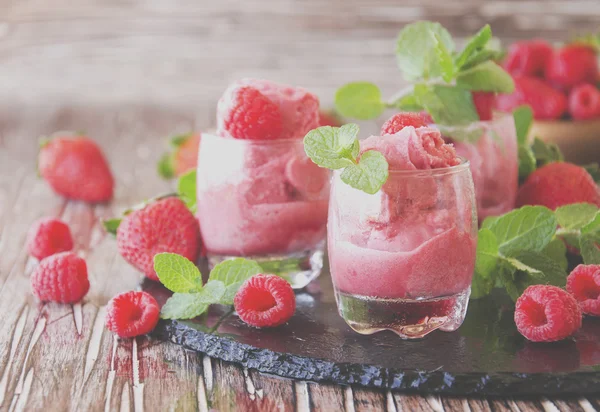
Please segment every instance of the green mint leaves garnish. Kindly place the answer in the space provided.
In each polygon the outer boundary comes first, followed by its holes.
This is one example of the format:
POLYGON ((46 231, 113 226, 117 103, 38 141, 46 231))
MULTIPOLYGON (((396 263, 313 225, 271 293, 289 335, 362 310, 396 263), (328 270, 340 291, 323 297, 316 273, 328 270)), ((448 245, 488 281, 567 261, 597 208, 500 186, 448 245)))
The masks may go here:
POLYGON ((565 287, 568 266, 565 242, 580 251, 585 264, 600 264, 600 208, 591 204, 581 203, 559 207, 554 212, 542 206, 525 206, 498 217, 489 218, 485 220, 479 232, 475 270, 472 286, 472 297, 476 299, 488 295, 495 286, 504 287, 513 300, 517 299, 528 286, 536 284, 549 284, 561 287, 565 287))
POLYGON ((203 285, 201 272, 194 263, 179 255, 170 253, 161 253, 154 256, 154 268, 162 284, 174 293, 168 300, 161 310, 161 317, 167 319, 190 319, 201 315, 213 304, 232 305, 234 296, 245 280, 262 271, 261 267, 254 261, 240 258, 225 261, 215 266, 211 272, 207 283, 203 285))
POLYGON ((370 150, 360 155, 360 148, 357 136, 360 128, 355 124, 347 124, 340 127, 323 126, 312 130, 305 136, 304 141, 305 152, 312 161, 319 166, 334 170, 343 169, 341 176, 342 181, 354 188, 361 190, 369 194, 374 194, 381 188, 388 178, 388 164, 384 156, 379 152, 370 150))
MULTIPOLYGON (((335 98, 336 107, 342 115, 363 120, 378 117, 387 107, 408 111, 417 111, 426 110, 437 124, 448 126, 466 125, 479 119, 471 95, 471 91, 510 93, 514 90, 514 83, 510 75, 494 61, 499 53, 491 48, 492 33, 488 24, 468 41, 463 51, 459 53, 455 51, 455 44, 449 32, 437 22, 419 21, 404 27, 399 33, 396 46, 397 63, 405 78, 413 84, 410 88, 403 90, 387 101, 382 98, 380 89, 374 84, 364 81, 346 84, 337 91, 335 98)), ((456 139, 461 136, 450 136, 456 139)))

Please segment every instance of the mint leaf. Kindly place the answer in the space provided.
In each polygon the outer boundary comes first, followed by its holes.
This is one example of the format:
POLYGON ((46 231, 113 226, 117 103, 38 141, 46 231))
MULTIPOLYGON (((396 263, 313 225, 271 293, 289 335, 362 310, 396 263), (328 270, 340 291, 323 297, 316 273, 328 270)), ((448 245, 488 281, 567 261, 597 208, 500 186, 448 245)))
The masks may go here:
POLYGON ((598 207, 592 204, 586 203, 577 203, 560 207, 555 210, 555 214, 559 225, 564 229, 581 229, 589 223, 595 218, 599 211, 598 207))
POLYGON ((519 252, 523 250, 541 252, 551 240, 556 230, 557 222, 554 213, 549 209, 542 206, 525 206, 508 213, 494 220, 488 227, 496 236, 499 246, 499 251, 505 255, 510 255, 519 252))
POLYGON ((435 49, 438 58, 442 77, 444 81, 448 83, 455 77, 456 73, 456 69, 452 55, 444 43, 443 39, 436 33, 434 36, 436 40, 436 45, 435 49))
POLYGON ((591 233, 595 233, 599 231, 600 231, 600 212, 598 212, 594 217, 592 220, 587 223, 581 228, 581 232, 582 234, 591 233))
POLYGON ((592 177, 596 183, 600 183, 600 165, 597 163, 591 163, 586 165, 582 166, 592 177))
POLYGON ((533 121, 533 112, 530 106, 526 105, 523 105, 516 108, 513 112, 513 118, 515 123, 515 127, 517 135, 518 145, 526 145, 529 132, 531 126, 533 121))
POLYGON ((600 235, 593 233, 585 233, 580 238, 580 249, 581 255, 585 264, 600 264, 600 250, 598 246, 600 243, 600 235))
POLYGON ((534 140, 531 148, 536 158, 537 166, 540 167, 544 165, 549 163, 563 161, 564 159, 562 153, 556 144, 546 143, 540 139, 536 137, 534 140))
POLYGON ((307 155, 313 162, 319 166, 331 169, 340 169, 354 164, 354 160, 359 151, 359 143, 356 137, 358 133, 358 126, 354 124, 348 124, 338 128, 328 126, 324 126, 311 130, 304 138, 304 148, 307 155))
POLYGON ((492 33, 489 24, 486 24, 477 34, 470 38, 462 52, 459 55, 456 60, 456 66, 459 68, 463 67, 475 54, 483 49, 492 37, 492 33))
POLYGON ((473 144, 477 142, 484 135, 485 131, 483 128, 476 124, 472 124, 465 126, 452 126, 436 125, 444 137, 445 136, 451 138, 456 141, 464 142, 473 144))
POLYGON ((205 303, 202 299, 198 299, 198 294, 194 293, 193 294, 185 293, 175 293, 170 297, 162 308, 160 316, 164 319, 191 319, 201 315, 208 309, 209 304, 205 303))
POLYGON ((382 114, 387 105, 382 101, 380 89, 375 84, 368 82, 353 82, 345 85, 338 89, 335 96, 335 105, 339 113, 344 116, 359 119, 366 120, 375 118, 382 114))
POLYGON ((262 272, 262 269, 256 261, 241 258, 237 258, 224 261, 216 265, 211 272, 209 276, 209 281, 218 281, 222 282, 225 288, 223 295, 219 303, 227 305, 233 304, 234 297, 240 287, 246 280, 255 275, 262 272))
POLYGON ((359 162, 345 168, 341 175, 341 180, 353 187, 369 194, 374 194, 381 188, 388 178, 388 164, 383 154, 377 151, 369 150, 361 155, 359 162))
POLYGON ((196 170, 192 170, 178 178, 177 192, 179 196, 190 210, 195 214, 196 208, 196 170))
POLYGON ((520 145, 518 148, 519 172, 519 178, 522 180, 526 179, 532 172, 536 170, 536 161, 535 156, 529 147, 520 145))
POLYGON ((511 257, 504 259, 516 270, 513 275, 513 279, 514 285, 519 292, 519 296, 529 286, 537 284, 548 284, 560 287, 565 287, 567 274, 556 261, 542 253, 530 251, 520 251, 511 257))
POLYGON ((122 220, 121 218, 114 218, 112 219, 108 219, 103 221, 103 225, 107 233, 111 234, 116 236, 118 228, 119 227, 122 220))
POLYGON ((165 179, 170 179, 175 176, 175 172, 173 167, 172 156, 170 153, 167 153, 162 156, 157 165, 157 171, 160 176, 165 179))
POLYGON ((489 216, 485 218, 481 225, 481 228, 485 228, 488 229, 501 217, 499 216, 489 216))
POLYGON ((201 273, 194 263, 182 256, 172 253, 159 253, 154 256, 154 269, 157 274, 160 281, 166 288, 174 292, 181 293, 191 293, 200 291, 203 285, 201 273))
POLYGON ((542 253, 556 262, 562 269, 566 271, 568 267, 568 262, 566 254, 567 250, 564 241, 561 239, 556 237, 543 249, 542 253))
POLYGON ((471 298, 477 299, 488 295, 494 287, 495 281, 495 270, 497 266, 498 258, 498 244, 495 236, 489 229, 481 229, 478 235, 478 239, 476 256, 475 272, 473 278, 471 290, 471 298))
POLYGON ((465 71, 461 71, 456 78, 456 84, 459 86, 469 90, 505 93, 512 93, 515 87, 512 78, 502 67, 491 61, 486 61, 475 66, 465 71))
POLYGON ((396 53, 398 66, 403 73, 406 80, 413 80, 433 78, 440 76, 442 71, 440 65, 440 61, 436 49, 438 42, 441 42, 448 51, 452 53, 455 47, 451 35, 441 24, 427 21, 418 21, 414 23, 406 25, 400 32, 397 40, 396 53))
POLYGON ((402 111, 410 111, 412 112, 421 111, 424 109, 418 102, 414 94, 410 92, 410 94, 405 95, 396 100, 393 104, 394 107, 402 111))
POLYGON ((465 125, 479 120, 479 116, 475 108, 470 91, 451 86, 415 84, 414 94, 417 102, 429 112, 436 124, 444 125, 465 125))

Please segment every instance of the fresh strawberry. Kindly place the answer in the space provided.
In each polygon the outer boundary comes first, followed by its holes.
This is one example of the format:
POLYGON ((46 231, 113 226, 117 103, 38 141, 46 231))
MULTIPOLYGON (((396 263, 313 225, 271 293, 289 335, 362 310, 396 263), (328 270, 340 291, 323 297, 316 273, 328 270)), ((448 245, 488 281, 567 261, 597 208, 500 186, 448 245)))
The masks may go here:
POLYGON ((495 102, 495 93, 489 92, 472 92, 472 96, 474 104, 479 116, 481 121, 487 121, 492 119, 492 113, 494 108, 495 102))
POLYGON ((569 94, 569 112, 572 118, 576 120, 585 120, 600 117, 600 92, 594 85, 588 84, 585 84, 574 87, 569 94))
POLYGON ((518 208, 525 205, 540 205, 545 206, 553 210, 561 206, 574 203, 589 203, 594 204, 600 207, 600 193, 596 184, 590 174, 583 168, 570 163, 559 162, 548 164, 533 172, 527 179, 518 191, 516 203, 518 208))
POLYGON ((498 110, 506 112, 511 112, 516 108, 521 105, 527 104, 532 108, 535 119, 559 119, 564 113, 567 106, 567 100, 564 94, 554 89, 541 79, 523 76, 514 76, 515 90, 512 94, 499 94, 496 98, 496 106, 498 110))
POLYGON ((39 154, 38 165, 40 174, 50 185, 55 192, 65 197, 93 203, 105 202, 113 198, 114 180, 108 164, 101 150, 94 141, 84 135, 59 135, 43 143, 39 154))
POLYGON ((548 61, 552 55, 553 51, 552 46, 543 40, 536 39, 531 40, 516 42, 509 47, 504 63, 505 70, 514 75, 539 76, 543 75, 546 66, 548 61))
POLYGON ((174 148, 170 153, 165 153, 159 162, 158 169, 159 174, 164 178, 169 179, 174 177, 178 177, 197 167, 198 154, 201 137, 201 133, 190 133, 171 138, 170 145, 174 148))
POLYGON ((156 254, 166 252, 179 254, 192 261, 196 260, 200 247, 198 222, 194 216, 180 199, 176 197, 168 197, 147 205, 141 209, 132 212, 124 217, 117 230, 117 242, 119 253, 132 265, 142 272, 149 278, 158 281, 153 265, 153 259, 156 254))
POLYGON ((331 111, 319 110, 319 126, 325 126, 340 127, 343 123, 336 113, 332 109, 331 111))
POLYGON ((545 75, 546 79, 554 86, 567 91, 576 86, 585 83, 596 83, 598 80, 598 63, 596 54, 593 48, 580 44, 572 44, 555 51, 549 60, 546 68, 545 75))

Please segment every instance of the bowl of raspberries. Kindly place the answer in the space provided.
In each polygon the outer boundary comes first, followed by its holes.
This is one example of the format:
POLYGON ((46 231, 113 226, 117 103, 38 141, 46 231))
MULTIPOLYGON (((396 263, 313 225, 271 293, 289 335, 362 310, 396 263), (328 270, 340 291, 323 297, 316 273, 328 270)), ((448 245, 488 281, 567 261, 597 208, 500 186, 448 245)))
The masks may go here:
POLYGON ((520 105, 528 104, 532 109, 535 121, 531 130, 531 136, 537 136, 548 142, 557 143, 568 161, 579 163, 586 163, 597 161, 600 156, 600 76, 598 62, 600 43, 597 39, 590 37, 576 40, 570 43, 555 47, 546 41, 538 39, 515 42, 508 49, 502 65, 513 77, 516 89, 510 94, 500 94, 496 96, 495 108, 499 111, 510 112, 520 105))

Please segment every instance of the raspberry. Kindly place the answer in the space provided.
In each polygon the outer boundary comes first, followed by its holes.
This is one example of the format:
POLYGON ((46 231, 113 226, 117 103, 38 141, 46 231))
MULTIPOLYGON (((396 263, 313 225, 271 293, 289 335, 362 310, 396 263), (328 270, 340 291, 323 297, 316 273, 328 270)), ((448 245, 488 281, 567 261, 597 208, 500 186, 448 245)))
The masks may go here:
POLYGON ((481 121, 487 121, 492 119, 492 113, 494 108, 495 102, 495 93, 489 92, 473 92, 472 95, 474 104, 479 116, 481 121))
POLYGON ((535 342, 548 342, 561 340, 571 335, 581 327, 582 321, 582 315, 576 300, 564 290, 555 286, 545 285, 534 285, 528 287, 521 296, 517 299, 514 317, 518 331, 526 338, 535 342))
POLYGON ((39 152, 38 167, 40 174, 50 185, 55 192, 65 197, 92 203, 106 202, 112 198, 114 187, 114 180, 108 164, 101 150, 95 142, 87 137, 79 135, 73 136, 58 136, 45 143, 39 152))
POLYGON ((579 44, 571 44, 564 47, 554 52, 548 61, 545 73, 546 79, 553 85, 564 90, 569 90, 573 87, 585 83, 595 83, 598 79, 598 64, 596 54, 594 50, 587 46, 579 44))
POLYGON ((196 260, 200 247, 198 221, 181 200, 176 197, 169 197, 150 204, 125 216, 117 230, 117 244, 119 252, 125 260, 142 272, 150 279, 158 281, 158 277, 154 270, 153 259, 156 254, 166 252, 179 254, 192 261, 196 260))
POLYGON ((496 98, 496 106, 498 110, 506 112, 511 112, 519 106, 526 104, 532 107, 535 119, 558 119, 564 114, 567 104, 567 97, 562 93, 554 89, 544 81, 538 78, 523 76, 514 76, 515 88, 514 92, 510 94, 498 94, 496 98))
POLYGON ((245 282, 238 291, 234 299, 234 306, 240 318, 246 323, 252 326, 259 327, 273 327, 281 325, 287 322, 294 313, 296 305, 295 295, 292 288, 289 283, 280 277, 273 275, 258 274, 252 277, 245 282))
POLYGON ((153 296, 146 292, 140 291, 129 291, 113 297, 107 305, 106 324, 107 329, 115 333, 122 338, 128 338, 146 334, 152 331, 159 321, 160 309, 157 302, 153 296))
POLYGON ((572 118, 576 120, 582 120, 600 117, 600 91, 594 86, 590 84, 583 84, 572 89, 568 97, 569 112, 572 118))
MULTIPOLYGON (((243 86, 231 90, 230 103, 227 98, 224 100, 231 105, 225 109, 225 113, 221 114, 222 118, 219 127, 231 137, 239 139, 267 140, 280 138, 283 130, 282 117, 279 107, 260 92, 252 86, 243 86)), ((219 107, 218 112, 224 111, 222 107, 219 107)))
POLYGON ((63 303, 74 303, 80 301, 87 293, 90 286, 88 278, 86 262, 81 258, 72 252, 62 252, 43 259, 33 272, 31 278, 31 285, 34 295, 40 300, 44 302, 49 301, 63 303))
POLYGON ((57 253, 73 250, 73 241, 69 226, 60 219, 52 218, 43 218, 34 223, 28 232, 27 241, 27 247, 30 255, 40 260, 57 253))
POLYGON ((543 75, 547 62, 551 58, 553 51, 552 47, 545 40, 530 40, 513 43, 509 48, 504 63, 505 69, 510 73, 516 75, 539 76, 543 75))
POLYGON ((389 135, 397 133, 405 127, 412 126, 416 128, 428 126, 429 114, 422 112, 417 113, 413 112, 401 112, 394 115, 384 123, 381 129, 381 135, 389 135))
POLYGON ((598 188, 591 175, 583 168, 570 163, 559 162, 548 164, 538 169, 531 174, 520 188, 517 194, 516 204, 517 208, 526 205, 542 205, 554 210, 558 207, 574 203, 590 203, 600 207, 600 195, 598 188))
POLYGON ((580 264, 571 272, 567 279, 567 283, 566 288, 568 292, 572 294, 579 304, 583 313, 595 316, 600 316, 600 265, 586 265, 580 264))

